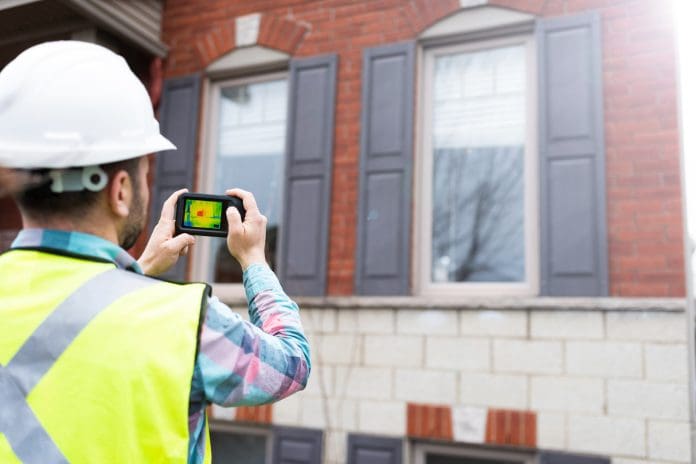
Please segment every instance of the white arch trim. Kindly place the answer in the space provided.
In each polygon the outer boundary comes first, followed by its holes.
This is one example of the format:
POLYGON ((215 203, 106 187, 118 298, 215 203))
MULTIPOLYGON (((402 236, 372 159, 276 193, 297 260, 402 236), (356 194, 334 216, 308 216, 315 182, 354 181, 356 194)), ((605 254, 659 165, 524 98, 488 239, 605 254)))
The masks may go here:
POLYGON ((518 25, 533 22, 536 16, 504 8, 487 5, 485 0, 460 0, 461 9, 432 25, 420 34, 419 39, 431 39, 458 34, 463 34, 500 28, 518 25))
POLYGON ((254 68, 262 68, 285 65, 289 62, 290 55, 280 51, 257 45, 254 46, 238 48, 224 55, 209 65, 205 70, 209 73, 216 73, 233 71, 254 68))

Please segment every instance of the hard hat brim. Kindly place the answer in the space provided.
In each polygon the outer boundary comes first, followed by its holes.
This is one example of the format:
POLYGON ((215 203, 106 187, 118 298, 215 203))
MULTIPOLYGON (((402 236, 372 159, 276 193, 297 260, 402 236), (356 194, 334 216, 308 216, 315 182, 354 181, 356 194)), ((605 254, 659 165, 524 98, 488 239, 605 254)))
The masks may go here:
POLYGON ((29 145, 25 144, 17 145, 0 143, 0 166, 9 168, 30 169, 53 169, 79 167, 104 164, 135 158, 149 154, 176 150, 177 148, 174 144, 162 135, 156 134, 132 147, 125 146, 121 144, 115 145, 104 143, 85 144, 65 143, 56 143, 49 147, 44 144, 29 145))

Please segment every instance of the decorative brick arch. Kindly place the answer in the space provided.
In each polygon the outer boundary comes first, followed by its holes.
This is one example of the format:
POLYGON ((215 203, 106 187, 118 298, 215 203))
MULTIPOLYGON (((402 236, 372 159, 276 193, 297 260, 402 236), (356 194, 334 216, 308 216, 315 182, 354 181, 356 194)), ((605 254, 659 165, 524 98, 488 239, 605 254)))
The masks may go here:
POLYGON ((550 10, 556 3, 562 7, 562 2, 545 0, 444 0, 433 2, 428 0, 415 0, 407 7, 406 12, 413 29, 418 35, 438 22, 466 8, 477 6, 486 6, 499 7, 534 15, 541 15, 545 10, 550 10))
MULTIPOLYGON (((258 28, 255 41, 243 43, 243 46, 258 45, 293 55, 309 30, 309 26, 288 17, 280 17, 265 13, 258 15, 258 28)), ((201 67, 205 67, 214 61, 237 48, 237 23, 240 18, 235 18, 217 24, 197 37, 195 44, 195 50, 201 67)))
POLYGON ((413 27, 414 33, 419 33, 429 27, 434 23, 455 12, 459 9, 459 0, 444 0, 440 2, 429 2, 425 0, 416 0, 409 5, 406 9, 406 14, 413 27))
POLYGON ((262 15, 257 44, 293 55, 296 50, 309 30, 308 25, 300 23, 290 18, 282 18, 269 15, 262 15))
POLYGON ((540 16, 545 12, 553 10, 555 11, 563 8, 563 2, 555 0, 522 0, 524 1, 516 0, 489 0, 486 5, 506 8, 520 12, 540 16))

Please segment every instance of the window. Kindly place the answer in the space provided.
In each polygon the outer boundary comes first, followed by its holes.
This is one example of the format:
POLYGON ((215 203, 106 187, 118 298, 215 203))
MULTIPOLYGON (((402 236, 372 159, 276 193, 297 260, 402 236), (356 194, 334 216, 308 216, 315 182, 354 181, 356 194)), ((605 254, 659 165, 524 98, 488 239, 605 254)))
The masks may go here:
POLYGON ((322 454, 323 432, 319 430, 291 427, 269 427, 223 421, 212 419, 210 425, 212 460, 213 464, 266 464, 292 462, 300 462, 310 464, 319 464, 322 460, 322 454))
POLYGON ((414 464, 530 464, 534 461, 534 457, 531 453, 499 451, 476 447, 453 446, 429 444, 416 444, 414 447, 414 464))
POLYGON ((425 459, 425 464, 513 464, 517 463, 514 461, 495 459, 496 460, 461 456, 450 456, 445 454, 433 453, 427 455, 425 459))
MULTIPOLYGON (((237 187, 253 192, 260 210, 268 219, 266 247, 266 256, 272 269, 276 271, 277 253, 282 216, 287 103, 287 78, 285 74, 273 74, 252 79, 239 79, 216 82, 211 85, 209 98, 210 116, 207 138, 206 163, 199 184, 202 191, 221 194, 228 188, 237 187)), ((240 265, 228 254, 225 238, 200 238, 196 278, 216 283, 239 284, 243 280, 240 265)))
POLYGON ((211 440, 212 460, 213 464, 270 464, 271 460, 271 449, 270 430, 258 429, 247 427, 240 427, 232 425, 215 423, 211 425, 210 436, 211 440))
POLYGON ((425 49, 423 70, 422 139, 418 171, 420 212, 418 250, 420 261, 417 280, 423 294, 462 292, 489 294, 536 294, 538 290, 538 225, 535 79, 534 54, 531 37, 512 38, 425 49))

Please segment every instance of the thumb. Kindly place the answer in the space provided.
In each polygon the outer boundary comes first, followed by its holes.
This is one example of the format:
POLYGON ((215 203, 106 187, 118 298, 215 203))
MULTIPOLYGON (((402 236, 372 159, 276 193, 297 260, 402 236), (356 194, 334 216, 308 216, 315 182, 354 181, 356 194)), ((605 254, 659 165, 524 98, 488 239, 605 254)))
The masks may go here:
POLYGON ((229 231, 236 231, 242 228, 242 222, 240 214, 236 207, 228 207, 226 214, 228 222, 229 227, 229 231))
POLYGON ((183 233, 183 234, 178 235, 168 241, 168 246, 174 251, 180 253, 184 249, 194 244, 196 239, 190 234, 183 233))

